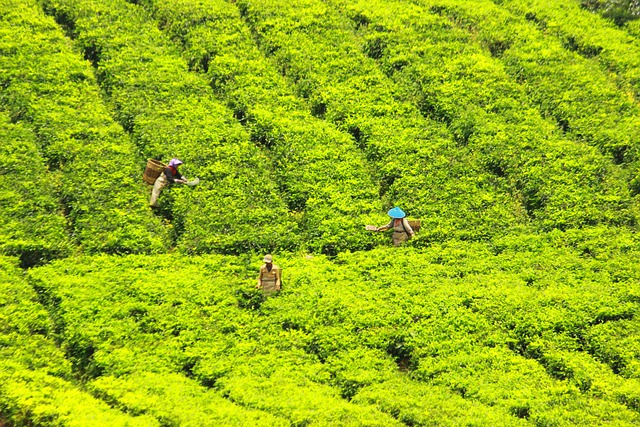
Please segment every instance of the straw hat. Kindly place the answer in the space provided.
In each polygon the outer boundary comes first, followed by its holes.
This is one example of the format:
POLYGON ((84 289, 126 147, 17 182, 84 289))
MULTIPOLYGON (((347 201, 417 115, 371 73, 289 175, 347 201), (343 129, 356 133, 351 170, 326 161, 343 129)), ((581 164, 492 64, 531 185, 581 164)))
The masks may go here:
POLYGON ((404 218, 406 215, 404 211, 400 208, 398 207, 394 207, 388 211, 388 214, 391 218, 398 219, 404 218))

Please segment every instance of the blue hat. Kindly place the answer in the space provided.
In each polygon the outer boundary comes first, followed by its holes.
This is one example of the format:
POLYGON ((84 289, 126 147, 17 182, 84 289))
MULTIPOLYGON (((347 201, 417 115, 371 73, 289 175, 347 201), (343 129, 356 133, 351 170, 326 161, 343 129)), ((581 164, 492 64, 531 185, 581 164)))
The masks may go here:
POLYGON ((388 214, 391 218, 398 219, 404 218, 406 215, 404 211, 400 208, 398 207, 394 207, 388 211, 388 214))

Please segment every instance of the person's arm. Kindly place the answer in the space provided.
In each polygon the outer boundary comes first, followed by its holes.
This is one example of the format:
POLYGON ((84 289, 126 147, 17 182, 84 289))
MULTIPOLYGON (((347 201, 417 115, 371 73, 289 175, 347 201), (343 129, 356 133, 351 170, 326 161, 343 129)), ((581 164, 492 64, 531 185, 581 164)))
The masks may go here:
POLYGON ((165 168, 164 173, 169 183, 173 184, 178 183, 183 184, 187 182, 179 172, 176 172, 175 178, 170 168, 165 168))
POLYGON ((262 286, 262 285, 261 281, 263 272, 261 267, 260 269, 258 278, 257 282, 256 289, 260 289, 262 286))
POLYGON ((387 224, 380 227, 378 227, 376 231, 384 231, 389 229, 393 227, 393 219, 391 219, 391 221, 387 224))
POLYGON ((176 172, 176 177, 175 175, 174 180, 176 183, 180 183, 183 184, 187 182, 187 180, 183 175, 178 172, 176 172))
POLYGON ((275 287, 276 285, 276 290, 280 290, 281 288, 281 269, 279 268, 277 268, 276 273, 276 282, 275 287))

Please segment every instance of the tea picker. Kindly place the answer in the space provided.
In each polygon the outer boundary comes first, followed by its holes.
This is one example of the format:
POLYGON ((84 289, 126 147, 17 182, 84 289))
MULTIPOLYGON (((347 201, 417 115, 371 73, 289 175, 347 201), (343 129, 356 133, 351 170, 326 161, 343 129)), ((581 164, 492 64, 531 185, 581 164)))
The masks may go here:
POLYGON ((277 265, 273 264, 273 259, 272 255, 268 254, 263 259, 264 263, 260 268, 257 282, 256 289, 262 289, 264 296, 270 296, 281 289, 281 270, 277 265))
POLYGON ((405 212, 400 207, 394 207, 386 213, 392 218, 388 224, 378 227, 372 225, 368 225, 364 228, 369 231, 384 231, 389 229, 393 229, 393 242, 394 246, 398 246, 408 240, 415 235, 415 233, 420 226, 420 220, 413 220, 415 231, 411 224, 409 220, 407 220, 405 212))
POLYGON ((173 157, 168 165, 152 159, 149 160, 142 179, 149 184, 153 183, 153 187, 150 200, 150 206, 156 208, 158 198, 163 188, 172 184, 182 184, 192 186, 199 184, 199 179, 197 178, 191 181, 181 175, 177 168, 185 162, 173 157))

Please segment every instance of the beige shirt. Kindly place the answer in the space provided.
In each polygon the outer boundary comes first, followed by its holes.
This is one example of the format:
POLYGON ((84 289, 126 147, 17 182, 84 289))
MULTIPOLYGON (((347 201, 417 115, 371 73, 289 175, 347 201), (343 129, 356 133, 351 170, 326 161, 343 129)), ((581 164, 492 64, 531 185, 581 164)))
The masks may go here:
POLYGON ((270 272, 268 269, 266 264, 263 264, 260 269, 258 280, 258 285, 263 286, 266 284, 273 284, 278 287, 280 284, 281 274, 281 270, 277 265, 273 264, 270 272))

